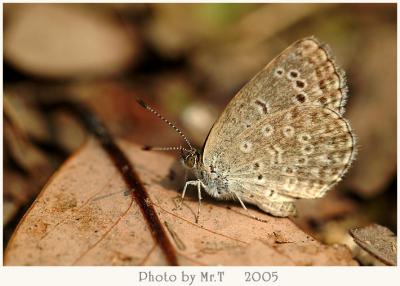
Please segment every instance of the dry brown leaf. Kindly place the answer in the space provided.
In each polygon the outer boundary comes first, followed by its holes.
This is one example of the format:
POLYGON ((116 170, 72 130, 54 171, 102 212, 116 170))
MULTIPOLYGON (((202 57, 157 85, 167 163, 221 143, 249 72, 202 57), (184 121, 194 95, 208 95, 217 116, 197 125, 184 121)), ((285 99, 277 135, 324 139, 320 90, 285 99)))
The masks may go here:
POLYGON ((354 228, 350 230, 350 234, 353 236, 354 240, 358 245, 369 253, 376 257, 383 262, 388 265, 397 265, 397 238, 395 234, 387 228, 377 224, 373 224, 368 226, 359 228, 354 228))
MULTIPOLYGON (((140 209, 129 193, 123 179, 110 159, 96 141, 91 140, 71 157, 51 179, 24 217, 10 241, 5 253, 5 265, 163 265, 167 264, 164 254, 154 241, 140 209)), ((266 221, 253 220, 236 202, 218 202, 205 197, 202 206, 199 224, 194 223, 198 203, 196 197, 188 195, 181 209, 177 209, 179 193, 174 185, 176 181, 170 173, 170 166, 174 164, 174 159, 161 153, 141 151, 140 147, 121 141, 120 145, 135 167, 151 199, 148 203, 153 204, 171 242, 180 265, 353 265, 357 264, 346 247, 337 245, 331 246, 323 245, 302 231, 289 219, 273 217, 251 208, 250 213, 266 221)))

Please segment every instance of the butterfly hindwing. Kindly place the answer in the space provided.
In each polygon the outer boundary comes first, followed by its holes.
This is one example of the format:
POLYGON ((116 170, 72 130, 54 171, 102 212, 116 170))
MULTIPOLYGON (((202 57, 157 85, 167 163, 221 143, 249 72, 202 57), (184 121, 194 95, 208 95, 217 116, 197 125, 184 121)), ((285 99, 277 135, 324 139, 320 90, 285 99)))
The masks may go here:
POLYGON ((268 213, 272 214, 276 216, 284 217, 296 214, 296 210, 294 204, 294 198, 272 191, 268 187, 260 185, 253 184, 252 182, 245 182, 231 181, 230 187, 232 191, 237 193, 244 201, 256 205, 261 209, 268 213))
MULTIPOLYGON (((231 143, 226 153, 222 154, 220 160, 224 162, 229 162, 229 171, 227 175, 227 180, 239 184, 246 184, 246 189, 262 188, 265 192, 267 201, 270 193, 277 193, 286 197, 299 198, 315 198, 322 197, 327 190, 340 179, 350 166, 355 154, 355 139, 348 123, 340 114, 330 109, 313 106, 300 106, 277 112, 255 123, 253 128, 247 130, 238 135, 231 143)), ((244 191, 240 194, 245 197, 250 196, 244 191)))

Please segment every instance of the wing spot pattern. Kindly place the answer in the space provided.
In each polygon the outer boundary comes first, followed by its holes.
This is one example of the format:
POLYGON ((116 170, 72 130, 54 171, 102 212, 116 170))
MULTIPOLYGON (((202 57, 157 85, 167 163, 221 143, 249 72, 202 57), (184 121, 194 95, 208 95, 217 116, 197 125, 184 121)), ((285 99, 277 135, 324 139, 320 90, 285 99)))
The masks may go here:
POLYGON ((244 153, 250 153, 252 150, 252 143, 248 141, 245 141, 241 143, 239 149, 240 147, 240 150, 244 153))
POLYGON ((283 129, 283 135, 288 138, 289 138, 293 137, 295 133, 295 129, 291 126, 284 126, 283 129))
POLYGON ((261 130, 262 134, 266 137, 268 137, 272 135, 274 131, 274 129, 272 125, 266 124, 268 125, 263 126, 261 130))

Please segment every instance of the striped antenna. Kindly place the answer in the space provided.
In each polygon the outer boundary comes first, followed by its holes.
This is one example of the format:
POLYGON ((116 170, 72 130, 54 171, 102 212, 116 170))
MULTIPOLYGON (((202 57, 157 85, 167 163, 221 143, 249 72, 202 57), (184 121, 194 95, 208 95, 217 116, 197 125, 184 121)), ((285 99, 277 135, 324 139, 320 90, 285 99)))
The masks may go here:
POLYGON ((175 147, 177 146, 173 147, 157 147, 149 146, 145 146, 144 145, 143 150, 150 151, 179 151, 185 148, 181 147, 183 146, 175 147))
MULTIPOLYGON (((141 106, 155 115, 160 119, 166 123, 171 127, 182 137, 192 151, 194 149, 187 138, 180 129, 177 128, 177 127, 164 117, 158 112, 148 105, 141 99, 137 97, 137 101, 141 106)), ((186 150, 185 148, 181 147, 146 147, 149 148, 144 150, 161 150, 165 151, 178 150, 186 150)))

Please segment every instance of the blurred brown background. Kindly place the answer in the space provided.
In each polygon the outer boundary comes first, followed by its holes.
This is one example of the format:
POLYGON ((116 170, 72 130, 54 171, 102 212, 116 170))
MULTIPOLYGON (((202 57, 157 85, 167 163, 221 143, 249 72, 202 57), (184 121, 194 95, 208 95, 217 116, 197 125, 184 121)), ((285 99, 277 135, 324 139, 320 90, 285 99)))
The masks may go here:
POLYGON ((238 89, 266 64, 291 43, 305 36, 313 35, 330 45, 338 62, 347 72, 350 94, 346 113, 359 139, 359 156, 343 181, 325 199, 299 202, 300 216, 295 220, 303 229, 326 243, 343 243, 354 246, 347 232, 350 228, 375 222, 384 225, 396 233, 396 169, 396 4, 89 4, 4 4, 4 246, 21 218, 49 177, 67 157, 83 144, 87 135, 85 131, 73 117, 63 112, 46 112, 41 107, 43 103, 64 99, 72 100, 86 104, 104 121, 114 135, 141 144, 160 146, 178 145, 180 137, 151 114, 141 109, 135 102, 136 97, 142 98, 183 129, 197 146, 201 146, 213 122, 238 89))

